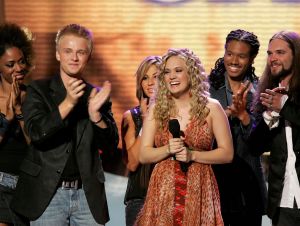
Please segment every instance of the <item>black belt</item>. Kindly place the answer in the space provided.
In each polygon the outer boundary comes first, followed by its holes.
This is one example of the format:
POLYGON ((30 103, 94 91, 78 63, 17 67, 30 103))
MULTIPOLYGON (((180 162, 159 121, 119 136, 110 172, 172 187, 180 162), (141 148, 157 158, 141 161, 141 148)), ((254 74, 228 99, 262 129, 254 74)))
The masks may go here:
POLYGON ((81 179, 76 179, 78 180, 61 180, 58 186, 61 188, 66 190, 71 189, 78 189, 82 188, 82 183, 81 179))

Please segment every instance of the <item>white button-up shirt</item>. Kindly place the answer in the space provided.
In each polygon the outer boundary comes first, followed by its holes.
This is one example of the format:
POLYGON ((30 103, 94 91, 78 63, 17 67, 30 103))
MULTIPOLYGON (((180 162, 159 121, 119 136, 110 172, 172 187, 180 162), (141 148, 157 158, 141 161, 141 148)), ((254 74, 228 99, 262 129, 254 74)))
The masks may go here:
MULTIPOLYGON (((284 185, 281 198, 280 207, 293 208, 294 204, 294 200, 295 200, 298 208, 300 209, 300 186, 295 167, 296 157, 293 149, 292 132, 291 125, 289 121, 285 120, 285 129, 287 145, 288 158, 287 159, 285 172, 284 179, 284 185)), ((269 125, 270 130, 279 126, 279 113, 272 111, 270 116, 266 111, 262 114, 267 125, 269 125)), ((282 98, 281 105, 283 106, 288 98, 285 94, 282 98)))

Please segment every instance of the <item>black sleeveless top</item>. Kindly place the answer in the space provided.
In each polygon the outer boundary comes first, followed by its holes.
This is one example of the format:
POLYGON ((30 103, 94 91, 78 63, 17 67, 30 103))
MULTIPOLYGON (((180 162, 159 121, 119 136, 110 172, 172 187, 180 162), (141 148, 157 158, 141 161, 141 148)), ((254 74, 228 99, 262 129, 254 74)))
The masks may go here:
MULTIPOLYGON (((147 193, 148 185, 153 168, 153 164, 141 164, 137 167, 136 171, 132 172, 130 170, 128 177, 128 182, 124 200, 125 205, 127 203, 126 202, 132 199, 144 199, 147 193)), ((140 106, 137 106, 137 107, 130 109, 131 114, 135 125, 135 137, 137 137, 141 128, 142 128, 142 119, 141 115, 140 106)))
POLYGON ((22 130, 17 119, 14 119, 4 130, 5 116, 0 114, 0 132, 3 137, 3 139, 0 145, 0 172, 11 173, 9 174, 19 175, 19 169, 22 162, 27 152, 28 146, 22 130))

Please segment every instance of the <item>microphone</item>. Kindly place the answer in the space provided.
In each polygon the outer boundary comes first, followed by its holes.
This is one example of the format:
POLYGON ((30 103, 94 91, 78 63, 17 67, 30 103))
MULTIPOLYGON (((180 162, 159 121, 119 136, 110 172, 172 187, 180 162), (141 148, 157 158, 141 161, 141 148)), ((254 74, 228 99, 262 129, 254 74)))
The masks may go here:
MULTIPOLYGON (((176 119, 173 119, 169 120, 169 130, 170 132, 173 136, 173 138, 180 138, 180 125, 178 120, 176 119)), ((180 161, 179 164, 180 162, 180 167, 182 172, 186 173, 188 170, 188 164, 185 163, 180 161)), ((174 158, 176 161, 175 157, 174 155, 174 158)))
POLYGON ((173 138, 180 138, 180 125, 178 120, 176 119, 173 119, 169 120, 169 130, 170 132, 173 136, 173 138))

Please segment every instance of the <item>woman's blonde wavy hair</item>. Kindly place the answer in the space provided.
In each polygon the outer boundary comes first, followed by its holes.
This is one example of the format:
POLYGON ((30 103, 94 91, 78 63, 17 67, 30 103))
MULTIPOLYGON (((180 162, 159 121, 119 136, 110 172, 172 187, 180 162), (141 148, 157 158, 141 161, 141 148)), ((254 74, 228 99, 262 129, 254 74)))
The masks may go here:
POLYGON ((176 108, 174 100, 171 98, 171 94, 167 88, 164 78, 165 74, 165 70, 166 64, 169 59, 174 56, 178 56, 185 61, 188 73, 189 86, 189 90, 191 97, 191 106, 190 115, 191 119, 196 119, 199 125, 203 123, 209 112, 209 110, 206 106, 208 102, 209 92, 209 84, 207 80, 207 76, 204 68, 199 58, 190 50, 186 48, 176 49, 172 48, 162 57, 161 70, 158 80, 158 90, 157 94, 155 98, 154 117, 160 129, 165 128, 170 118, 175 117, 178 113, 178 109, 176 108))

